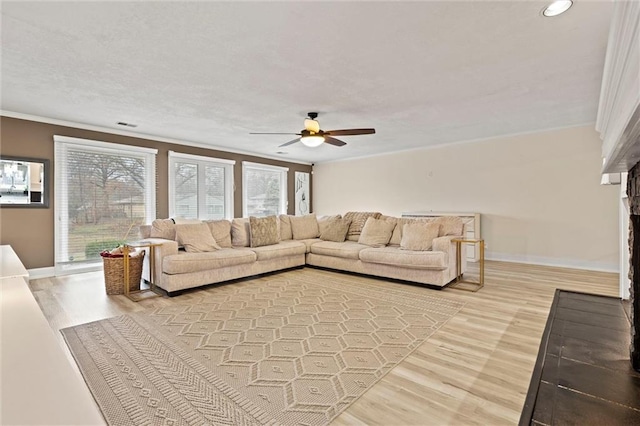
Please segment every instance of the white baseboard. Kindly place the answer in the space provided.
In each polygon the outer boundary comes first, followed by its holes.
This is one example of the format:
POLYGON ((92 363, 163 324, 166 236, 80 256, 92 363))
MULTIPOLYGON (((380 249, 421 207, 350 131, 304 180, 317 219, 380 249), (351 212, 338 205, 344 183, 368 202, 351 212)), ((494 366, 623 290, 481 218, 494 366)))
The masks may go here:
POLYGON ((576 269, 606 272, 619 273, 619 266, 618 262, 594 262, 575 259, 554 258, 550 257, 527 255, 518 255, 493 252, 486 252, 485 257, 486 260, 492 260, 528 264, 570 268, 576 269))
POLYGON ((55 276, 55 268, 53 267, 45 267, 43 268, 37 268, 29 269, 27 270, 29 274, 29 279, 33 279, 46 278, 55 276))

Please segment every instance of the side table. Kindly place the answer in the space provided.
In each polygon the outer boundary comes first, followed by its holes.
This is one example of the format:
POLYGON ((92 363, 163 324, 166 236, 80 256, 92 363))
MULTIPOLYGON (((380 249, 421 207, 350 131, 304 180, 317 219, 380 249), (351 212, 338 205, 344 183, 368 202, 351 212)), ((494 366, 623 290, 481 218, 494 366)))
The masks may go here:
POLYGON ((454 284, 450 285, 450 287, 466 291, 476 292, 484 287, 484 264, 485 260, 484 255, 485 244, 484 239, 474 239, 460 238, 451 240, 456 244, 456 280, 454 284), (462 277, 462 264, 461 260, 462 252, 462 244, 479 244, 479 254, 478 258, 479 264, 479 282, 463 280, 462 277), (472 288, 465 288, 459 284, 468 284, 472 285, 472 288))
POLYGON ((135 242, 126 243, 123 248, 124 262, 124 295, 135 302, 145 299, 163 296, 155 291, 155 247, 162 244, 145 241, 137 241, 135 242), (149 266, 150 272, 149 289, 142 289, 134 291, 130 291, 129 267, 129 252, 133 249, 137 249, 140 248, 149 248, 149 266))

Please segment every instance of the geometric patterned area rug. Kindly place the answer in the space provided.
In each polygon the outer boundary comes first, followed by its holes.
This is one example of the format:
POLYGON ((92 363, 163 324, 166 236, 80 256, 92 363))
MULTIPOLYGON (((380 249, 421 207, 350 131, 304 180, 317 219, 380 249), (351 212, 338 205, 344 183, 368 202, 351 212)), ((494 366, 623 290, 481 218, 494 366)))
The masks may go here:
POLYGON ((341 274, 305 269, 205 289, 167 300, 166 306, 140 313, 126 315, 64 329, 62 333, 107 422, 112 425, 252 425, 256 424, 323 425, 328 423, 370 388, 462 308, 464 304, 449 300, 430 289, 341 274))

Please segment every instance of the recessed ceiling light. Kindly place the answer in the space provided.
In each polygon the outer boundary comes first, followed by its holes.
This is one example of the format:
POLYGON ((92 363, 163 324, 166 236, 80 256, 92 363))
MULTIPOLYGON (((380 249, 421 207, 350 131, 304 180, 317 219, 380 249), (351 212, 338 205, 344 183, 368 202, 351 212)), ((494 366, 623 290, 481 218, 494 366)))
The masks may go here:
POLYGON ((552 17, 557 16, 565 12, 572 6, 573 2, 572 0, 556 0, 544 9, 542 13, 544 17, 552 17))
POLYGON ((134 128, 137 127, 137 124, 128 123, 124 122, 117 122, 117 124, 121 126, 130 127, 134 128))

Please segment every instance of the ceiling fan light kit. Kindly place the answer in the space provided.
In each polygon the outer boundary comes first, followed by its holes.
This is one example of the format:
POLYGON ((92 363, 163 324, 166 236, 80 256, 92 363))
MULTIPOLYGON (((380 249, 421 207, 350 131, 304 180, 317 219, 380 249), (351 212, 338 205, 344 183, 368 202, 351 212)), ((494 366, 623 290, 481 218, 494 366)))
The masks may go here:
POLYGON ((249 133, 252 134, 289 134, 301 136, 278 147, 283 147, 291 145, 297 142, 302 142, 303 145, 310 147, 317 147, 325 143, 335 146, 344 146, 346 143, 331 136, 347 136, 356 135, 375 134, 375 129, 371 128, 357 129, 349 129, 325 131, 321 130, 317 120, 318 112, 310 112, 304 122, 305 129, 301 130, 300 133, 249 133))
POLYGON ((300 141, 305 145, 309 147, 317 147, 321 145, 321 144, 325 142, 325 138, 322 136, 316 135, 312 135, 314 136, 305 136, 300 138, 300 141))
POLYGON ((318 121, 317 121, 313 118, 306 118, 304 122, 304 126, 306 130, 317 133, 320 131, 320 127, 318 121))

